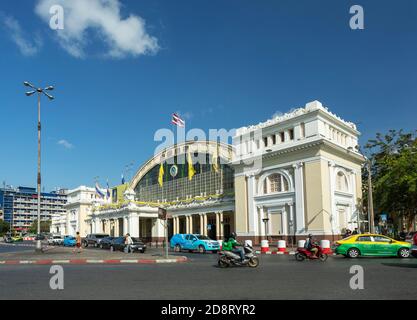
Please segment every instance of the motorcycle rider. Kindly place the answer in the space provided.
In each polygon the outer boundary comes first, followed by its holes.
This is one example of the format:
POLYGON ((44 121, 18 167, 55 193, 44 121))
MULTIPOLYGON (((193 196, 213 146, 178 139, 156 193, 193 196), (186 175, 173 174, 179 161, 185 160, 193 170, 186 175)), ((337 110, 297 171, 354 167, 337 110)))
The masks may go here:
POLYGON ((245 257, 244 250, 242 246, 239 242, 236 241, 236 233, 234 232, 232 232, 229 239, 223 243, 223 250, 232 252, 239 255, 241 259, 241 262, 243 262, 245 257))
POLYGON ((314 239, 312 234, 309 234, 307 239, 306 240, 305 245, 304 247, 312 253, 312 258, 318 258, 317 256, 318 248, 314 247, 313 245, 314 239))

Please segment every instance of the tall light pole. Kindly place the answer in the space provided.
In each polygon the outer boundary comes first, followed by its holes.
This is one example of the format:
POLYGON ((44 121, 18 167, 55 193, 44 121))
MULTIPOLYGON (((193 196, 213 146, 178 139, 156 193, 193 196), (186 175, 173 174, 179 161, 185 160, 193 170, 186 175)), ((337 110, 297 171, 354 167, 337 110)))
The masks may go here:
POLYGON ((36 93, 38 94, 38 154, 37 177, 37 235, 38 235, 36 243, 36 251, 42 251, 41 245, 40 234, 41 227, 40 229, 41 221, 41 186, 41 102, 41 95, 44 94, 49 100, 53 100, 55 98, 46 92, 51 91, 55 88, 53 86, 49 86, 43 89, 41 88, 37 88, 25 80, 24 85, 33 89, 34 90, 26 92, 26 96, 31 96, 36 93))
POLYGON ((371 160, 367 159, 366 163, 368 174, 368 212, 369 228, 369 232, 373 234, 375 232, 374 227, 374 216, 373 197, 372 177, 371 174, 371 160))

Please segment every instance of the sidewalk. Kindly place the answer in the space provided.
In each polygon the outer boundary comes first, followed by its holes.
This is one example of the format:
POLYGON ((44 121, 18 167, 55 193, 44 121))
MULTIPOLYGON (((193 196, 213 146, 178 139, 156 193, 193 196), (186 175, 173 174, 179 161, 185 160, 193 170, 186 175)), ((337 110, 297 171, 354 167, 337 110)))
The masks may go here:
POLYGON ((149 249, 145 254, 139 253, 132 253, 128 254, 121 252, 110 252, 109 250, 91 249, 85 249, 80 253, 72 253, 73 248, 55 247, 51 247, 45 253, 37 253, 32 250, 0 254, 0 265, 25 265, 30 264, 41 265, 64 264, 145 264, 168 263, 174 263, 187 262, 188 258, 181 256, 168 256, 167 260, 160 249, 149 249))

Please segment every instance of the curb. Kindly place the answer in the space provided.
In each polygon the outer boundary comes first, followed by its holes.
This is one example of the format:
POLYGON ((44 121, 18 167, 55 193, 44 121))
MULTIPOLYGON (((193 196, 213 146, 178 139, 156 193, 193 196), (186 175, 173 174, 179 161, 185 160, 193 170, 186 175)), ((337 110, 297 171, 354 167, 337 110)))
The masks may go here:
POLYGON ((112 259, 106 260, 84 259, 76 259, 54 260, 50 259, 36 260, 6 260, 0 261, 0 265, 53 265, 70 264, 74 265, 97 264, 159 264, 176 263, 180 263, 187 262, 189 258, 183 257, 172 259, 112 259))
MULTIPOLYGON (((254 253, 258 254, 271 255, 295 255, 296 253, 296 251, 287 251, 283 252, 277 251, 269 251, 265 252, 257 251, 254 253)), ((329 252, 328 255, 331 256, 336 256, 336 253, 332 252, 329 252)))

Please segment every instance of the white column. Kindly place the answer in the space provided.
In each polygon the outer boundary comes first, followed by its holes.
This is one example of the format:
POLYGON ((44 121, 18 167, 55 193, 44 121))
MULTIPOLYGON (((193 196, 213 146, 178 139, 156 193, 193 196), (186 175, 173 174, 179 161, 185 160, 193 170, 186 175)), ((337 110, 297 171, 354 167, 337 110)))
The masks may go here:
POLYGON ((263 210, 264 211, 262 206, 257 206, 256 209, 256 217, 259 223, 259 236, 263 237, 264 236, 266 235, 266 224, 263 222, 264 214, 263 210))
POLYGON ((208 234, 207 229, 207 223, 208 219, 207 217, 207 213, 204 213, 203 216, 203 229, 204 227, 203 231, 205 236, 209 235, 208 234))
POLYGON ((124 216, 126 217, 123 217, 123 234, 124 236, 127 232, 128 234, 128 217, 124 216))
POLYGON ((177 234, 178 233, 177 231, 177 227, 176 223, 177 217, 173 216, 173 234, 177 234))
POLYGON ((134 214, 132 213, 129 217, 129 232, 132 237, 139 237, 139 217, 136 213, 134 214))
POLYGON ((164 220, 156 219, 155 223, 153 224, 152 231, 152 237, 163 238, 165 237, 164 230, 164 225, 165 221, 164 220))
POLYGON ((192 234, 194 232, 193 227, 193 217, 191 214, 189 217, 189 233, 192 234))
POLYGON ((303 169, 303 163, 298 163, 293 166, 295 174, 295 190, 295 194, 296 214, 294 224, 295 229, 297 234, 305 233, 305 222, 304 199, 304 192, 303 169))
POLYGON ((289 218, 290 218, 289 222, 289 226, 288 235, 292 236, 293 235, 294 235, 295 226, 294 215, 294 204, 292 203, 288 203, 289 209, 290 209, 290 213, 289 218))
POLYGON ((255 175, 253 174, 249 174, 251 175, 247 175, 248 197, 248 201, 247 205, 249 218, 249 228, 248 233, 251 237, 257 235, 258 231, 258 218, 257 209, 254 201, 254 197, 256 194, 256 186, 255 175))
POLYGON ((217 212, 215 212, 216 220, 216 239, 220 239, 220 227, 221 229, 220 222, 220 214, 217 212))
POLYGON ((328 215, 332 215, 327 218, 331 221, 331 228, 332 233, 335 233, 340 232, 339 228, 340 230, 339 214, 336 214, 337 210, 335 201, 334 197, 335 185, 335 164, 332 160, 328 162, 329 169, 330 197, 331 211, 328 215))

